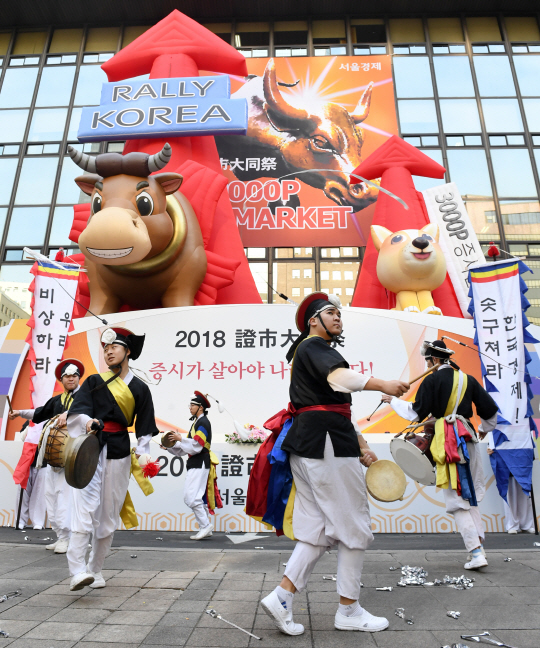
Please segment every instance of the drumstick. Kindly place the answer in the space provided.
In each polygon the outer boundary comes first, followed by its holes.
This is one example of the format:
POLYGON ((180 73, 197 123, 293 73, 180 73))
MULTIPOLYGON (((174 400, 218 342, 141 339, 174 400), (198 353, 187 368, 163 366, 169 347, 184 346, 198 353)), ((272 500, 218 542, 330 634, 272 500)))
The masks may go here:
POLYGON ((13 410, 11 402, 9 395, 6 396, 9 408, 10 413, 13 413, 13 410))
POLYGON ((416 382, 424 377, 433 371, 438 368, 438 365, 435 365, 420 375, 409 382, 409 384, 412 384, 416 382))
MULTIPOLYGON (((437 365, 435 365, 419 376, 410 381, 409 384, 412 384, 416 382, 430 373, 435 369, 437 368, 437 365)), ((384 403, 383 399, 379 404, 366 420, 370 421, 371 418, 376 412, 384 403)))

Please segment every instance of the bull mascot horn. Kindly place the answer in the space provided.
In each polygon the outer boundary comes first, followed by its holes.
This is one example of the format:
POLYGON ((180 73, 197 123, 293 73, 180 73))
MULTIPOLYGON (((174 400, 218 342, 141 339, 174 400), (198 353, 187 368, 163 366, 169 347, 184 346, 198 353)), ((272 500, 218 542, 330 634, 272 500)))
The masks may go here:
MULTIPOLYGON (((264 73, 263 84, 265 101, 264 109, 270 122, 278 131, 292 130, 311 131, 315 130, 319 119, 304 109, 298 108, 288 103, 281 93, 276 73, 275 63, 272 58, 268 63, 264 73)), ((372 81, 365 90, 351 117, 356 126, 362 123, 368 116, 370 108, 373 86, 372 81)))
POLYGON ((117 166, 126 167, 125 173, 129 173, 127 167, 131 167, 133 162, 142 168, 136 170, 144 172, 136 175, 148 175, 164 168, 170 160, 172 155, 172 147, 166 142, 162 150, 155 154, 151 155, 144 153, 132 153, 125 156, 118 156, 118 154, 103 154, 96 156, 91 156, 76 150, 73 146, 68 146, 68 154, 75 163, 82 169, 90 173, 96 173, 103 177, 106 177, 123 172, 117 166))

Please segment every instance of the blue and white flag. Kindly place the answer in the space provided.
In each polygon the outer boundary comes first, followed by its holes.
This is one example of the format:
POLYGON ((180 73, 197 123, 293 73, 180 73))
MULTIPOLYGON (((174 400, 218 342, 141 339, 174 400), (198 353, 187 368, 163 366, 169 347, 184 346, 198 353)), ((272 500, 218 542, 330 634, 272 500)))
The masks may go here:
POLYGON ((530 304, 525 295, 527 287, 520 275, 531 270, 517 258, 493 263, 470 266, 469 276, 471 303, 468 310, 473 317, 476 331, 474 341, 481 353, 480 358, 485 388, 493 397, 499 408, 497 427, 491 434, 490 445, 494 450, 490 457, 500 495, 506 500, 509 479, 512 474, 527 495, 531 490, 534 453, 533 436, 538 434, 533 418, 531 380, 527 367, 531 359, 525 344, 538 342, 527 330, 529 323, 525 313, 530 304))

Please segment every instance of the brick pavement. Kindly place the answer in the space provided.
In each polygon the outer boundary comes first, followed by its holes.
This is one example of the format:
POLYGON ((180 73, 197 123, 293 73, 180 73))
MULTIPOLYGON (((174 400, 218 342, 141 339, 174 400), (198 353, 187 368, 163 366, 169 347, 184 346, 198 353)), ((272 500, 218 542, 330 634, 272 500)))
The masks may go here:
POLYGON ((396 588, 391 592, 377 592, 376 587, 396 584, 399 573, 388 568, 405 564, 424 566, 432 579, 463 574, 464 551, 369 551, 366 555, 361 602, 372 613, 389 617, 390 629, 374 634, 335 631, 332 623, 338 600, 334 582, 323 580, 322 575, 336 573, 336 553, 326 554, 317 566, 306 592, 295 596, 295 619, 307 627, 304 635, 292 638, 279 633, 259 606, 260 599, 278 583, 291 551, 265 550, 213 550, 210 543, 192 550, 115 548, 106 561, 107 587, 101 590, 86 589, 69 593, 66 556, 50 554, 43 547, 0 544, 0 594, 20 588, 23 596, 0 604, 0 628, 9 632, 10 638, 0 638, 0 648, 7 646, 14 648, 129 648, 169 646, 212 648, 261 647, 334 648, 351 646, 381 648, 437 648, 460 641, 460 634, 489 630, 494 637, 518 648, 540 647, 540 549, 534 549, 532 536, 529 550, 488 551, 489 567, 477 574, 474 588, 462 592, 445 587, 396 588), (262 637, 259 642, 204 613, 210 606, 235 623, 262 637), (398 606, 414 617, 414 625, 408 625, 393 613, 398 606), (445 615, 449 609, 462 612, 457 621, 445 615), (504 562, 504 556, 512 556, 512 562, 504 562))

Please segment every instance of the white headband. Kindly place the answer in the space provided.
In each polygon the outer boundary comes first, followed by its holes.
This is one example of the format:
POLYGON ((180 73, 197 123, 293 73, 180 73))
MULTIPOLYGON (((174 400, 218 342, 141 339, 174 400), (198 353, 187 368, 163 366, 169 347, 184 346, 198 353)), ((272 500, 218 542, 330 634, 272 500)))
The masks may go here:
POLYGON ((62 378, 67 375, 67 376, 74 375, 80 375, 80 373, 79 369, 76 365, 72 364, 67 364, 63 369, 61 374, 61 378, 62 378))

